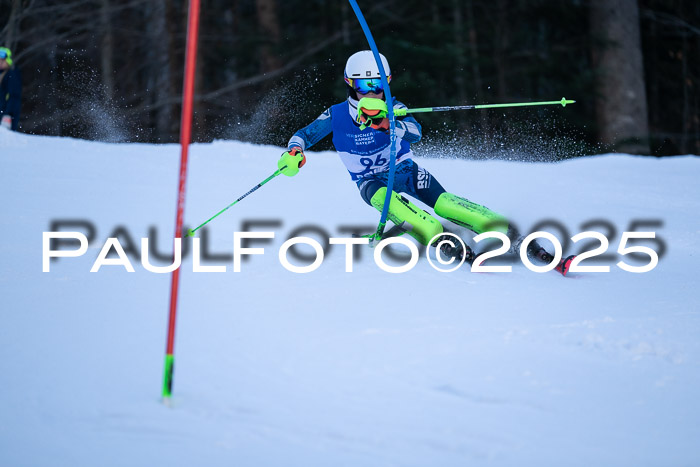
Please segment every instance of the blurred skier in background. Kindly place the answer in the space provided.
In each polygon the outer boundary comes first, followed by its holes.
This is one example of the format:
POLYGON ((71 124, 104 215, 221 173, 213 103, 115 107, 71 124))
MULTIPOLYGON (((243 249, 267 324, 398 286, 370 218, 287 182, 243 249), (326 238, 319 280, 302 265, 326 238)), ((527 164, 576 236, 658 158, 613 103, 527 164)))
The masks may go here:
POLYGON ((13 63, 11 50, 6 47, 0 47, 0 126, 16 131, 19 129, 19 124, 21 105, 21 97, 22 87, 20 70, 13 63))
MULTIPOLYGON (((390 124, 387 115, 388 109, 378 67, 373 54, 369 49, 354 54, 347 60, 344 75, 348 96, 346 100, 327 109, 312 123, 296 132, 288 142, 287 151, 282 154, 278 166, 286 176, 295 176, 306 162, 305 151, 331 133, 334 146, 365 202, 381 212, 385 203, 390 159, 390 124)), ((405 194, 417 199, 433 209, 435 214, 479 234, 488 231, 497 231, 507 234, 511 240, 511 252, 517 252, 523 239, 504 217, 486 207, 447 191, 430 172, 416 163, 412 158, 411 144, 421 140, 421 126, 414 117, 407 115, 395 119, 396 147, 396 168, 388 218, 423 245, 439 246, 444 255, 473 262, 475 255, 469 246, 445 241, 444 228, 439 220, 400 194, 405 194)), ((554 257, 534 240, 528 246, 528 257, 549 264, 554 257)), ((388 82, 393 79, 387 59, 379 54, 388 82)), ((572 256, 559 262, 557 270, 566 275, 572 256)), ((394 97, 391 104, 395 110, 407 107, 394 97)))

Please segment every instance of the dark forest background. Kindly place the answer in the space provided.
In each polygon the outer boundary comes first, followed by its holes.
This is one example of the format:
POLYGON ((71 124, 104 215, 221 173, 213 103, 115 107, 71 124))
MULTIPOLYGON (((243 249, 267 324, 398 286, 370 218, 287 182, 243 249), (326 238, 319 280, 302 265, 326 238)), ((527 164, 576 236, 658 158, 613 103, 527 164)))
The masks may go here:
MULTIPOLYGON (((379 0, 359 1, 381 52, 388 57, 393 72, 392 93, 410 107, 569 99, 578 101, 572 106, 453 112, 419 116, 426 136, 419 152, 494 157, 526 152, 533 158, 552 160, 612 150, 652 155, 700 154, 700 0, 379 0)), ((21 131, 36 134, 60 135, 108 141, 178 142, 188 2, 184 0, 0 0, 0 44, 10 47, 23 75, 24 93, 21 131)), ((196 91, 194 140, 233 139, 283 146, 294 131, 310 122, 326 108, 346 97, 342 75, 347 56, 368 46, 348 1, 341 0, 202 0, 196 91)))

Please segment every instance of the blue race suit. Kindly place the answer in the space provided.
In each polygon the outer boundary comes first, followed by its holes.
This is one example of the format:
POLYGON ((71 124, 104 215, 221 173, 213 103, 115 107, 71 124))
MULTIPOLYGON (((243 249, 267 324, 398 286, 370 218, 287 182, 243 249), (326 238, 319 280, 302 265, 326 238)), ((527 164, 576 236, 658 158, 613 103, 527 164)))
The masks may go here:
MULTIPOLYGON (((361 131, 357 120, 358 110, 358 101, 350 97, 346 101, 332 106, 324 111, 315 121, 295 133, 288 143, 288 148, 300 147, 303 152, 333 132, 333 143, 352 180, 356 182, 363 198, 367 203, 378 189, 387 184, 391 141, 388 133, 368 127, 361 131)), ((439 196, 445 191, 440 185, 426 170, 419 167, 412 159, 411 143, 418 142, 421 138, 421 126, 412 116, 405 116, 396 120, 396 160, 397 166, 394 187, 394 191, 406 193, 416 197, 432 207, 439 196)), ((407 108, 404 104, 394 99, 394 108, 407 108)))

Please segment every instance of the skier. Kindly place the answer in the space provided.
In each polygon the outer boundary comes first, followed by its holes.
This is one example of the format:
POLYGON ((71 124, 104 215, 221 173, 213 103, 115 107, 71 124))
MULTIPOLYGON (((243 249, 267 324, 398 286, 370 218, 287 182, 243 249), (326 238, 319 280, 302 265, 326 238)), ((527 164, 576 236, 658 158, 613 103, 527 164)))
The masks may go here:
POLYGON ((22 89, 20 69, 13 65, 12 54, 9 48, 5 47, 0 47, 0 124, 4 127, 16 131, 19 129, 19 123, 21 103, 21 93, 22 89))
MULTIPOLYGON (((370 49, 354 53, 347 61, 344 73, 348 99, 328 108, 312 123, 296 132, 288 142, 287 151, 282 154, 277 166, 285 176, 295 176, 306 161, 304 151, 332 133, 332 141, 364 201, 381 212, 385 201, 389 171, 390 151, 389 121, 387 117, 387 105, 378 67, 370 49)), ((421 140, 421 126, 411 115, 396 118, 395 126, 396 140, 396 169, 388 217, 394 224, 407 226, 408 233, 423 245, 439 245, 443 254, 472 263, 476 255, 468 245, 463 252, 461 244, 442 241, 444 229, 440 221, 398 193, 403 193, 416 198, 432 208, 437 215, 475 232, 497 231, 508 234, 512 241, 511 251, 517 251, 523 239, 508 223, 504 217, 483 206, 446 191, 428 170, 419 166, 412 158, 411 144, 421 140)), ((554 257, 533 240, 528 247, 528 256, 549 264, 554 257)), ((387 81, 391 82, 391 73, 387 59, 380 54, 387 81)), ((565 275, 572 257, 561 261, 556 269, 565 275)), ((407 107, 395 98, 392 104, 395 109, 407 107)))

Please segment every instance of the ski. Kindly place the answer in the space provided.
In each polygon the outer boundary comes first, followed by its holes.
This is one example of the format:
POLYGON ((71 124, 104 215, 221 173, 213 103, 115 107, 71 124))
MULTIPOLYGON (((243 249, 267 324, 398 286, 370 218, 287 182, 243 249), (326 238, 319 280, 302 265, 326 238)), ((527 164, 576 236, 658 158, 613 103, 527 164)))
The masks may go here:
MULTIPOLYGON (((398 237, 403 235, 411 230, 412 226, 405 221, 400 224, 395 225, 385 232, 378 238, 375 233, 361 235, 353 234, 352 238, 368 238, 370 241, 368 245, 373 248, 381 241, 389 238, 398 237)), ((461 247, 461 245, 457 247, 453 247, 446 243, 441 246, 440 250, 445 256, 454 258, 461 261, 463 254, 465 257, 465 264, 470 268, 474 261, 477 255, 466 243, 466 253, 461 247)), ((569 271, 571 264, 576 255, 572 255, 561 259, 559 263, 554 269, 558 273, 565 277, 569 271)), ((538 250, 530 252, 531 258, 539 260, 546 263, 553 261, 553 256, 541 247, 538 250)))

